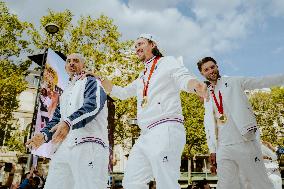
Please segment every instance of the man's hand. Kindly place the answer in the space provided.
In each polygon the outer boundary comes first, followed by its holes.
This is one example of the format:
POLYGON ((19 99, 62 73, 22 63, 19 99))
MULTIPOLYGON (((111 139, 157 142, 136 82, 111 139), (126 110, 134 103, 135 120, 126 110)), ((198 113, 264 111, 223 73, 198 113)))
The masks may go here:
POLYGON ((101 81, 102 85, 105 90, 108 94, 111 93, 113 86, 112 82, 110 80, 106 79, 102 80, 101 81))
POLYGON ((189 90, 195 93, 199 96, 207 101, 209 100, 209 94, 207 89, 207 85, 205 83, 197 81, 198 80, 193 79, 189 81, 188 86, 189 86, 189 90))
POLYGON ((209 162, 211 166, 210 169, 212 175, 216 175, 217 173, 217 168, 216 157, 216 153, 211 153, 209 158, 209 162))
POLYGON ((52 138, 52 143, 58 143, 63 141, 66 137, 68 133, 70 128, 69 127, 64 121, 63 121, 59 123, 50 130, 50 132, 55 132, 52 138))
POLYGON ((204 83, 197 83, 195 87, 195 91, 197 95, 201 97, 207 101, 209 100, 209 95, 207 89, 207 85, 204 83))
POLYGON ((26 146, 30 149, 36 149, 40 146, 45 142, 44 139, 44 135, 42 133, 38 133, 36 134, 30 139, 26 142, 26 146))

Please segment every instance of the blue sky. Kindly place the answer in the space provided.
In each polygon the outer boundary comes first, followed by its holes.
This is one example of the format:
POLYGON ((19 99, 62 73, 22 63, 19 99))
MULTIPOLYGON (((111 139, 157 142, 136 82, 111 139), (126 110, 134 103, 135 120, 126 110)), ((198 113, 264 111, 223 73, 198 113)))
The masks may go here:
POLYGON ((70 9, 74 15, 74 22, 82 15, 90 15, 95 18, 102 14, 104 14, 112 18, 122 34, 122 40, 129 39, 134 39, 141 33, 151 33, 157 36, 160 42, 159 46, 166 55, 180 56, 184 56, 184 64, 197 75, 200 76, 195 65, 198 60, 205 56, 212 56, 217 59, 222 74, 229 75, 258 76, 284 73, 284 62, 283 58, 284 50, 284 0, 252 0, 248 1, 242 0, 170 0, 72 0, 40 0, 36 1, 32 0, 7 0, 5 1, 12 12, 19 15, 20 19, 39 24, 39 18, 47 13, 48 8, 58 11, 62 11, 66 9, 70 9))
POLYGON ((257 27, 253 29, 251 34, 245 39, 239 42, 239 48, 228 53, 224 54, 217 54, 218 59, 225 61, 222 66, 223 66, 223 71, 229 74, 235 75, 258 76, 280 73, 284 73, 284 61, 283 57, 284 53, 284 18, 269 18, 266 23, 267 24, 265 28, 257 27), (228 64, 230 61, 234 65, 228 64))

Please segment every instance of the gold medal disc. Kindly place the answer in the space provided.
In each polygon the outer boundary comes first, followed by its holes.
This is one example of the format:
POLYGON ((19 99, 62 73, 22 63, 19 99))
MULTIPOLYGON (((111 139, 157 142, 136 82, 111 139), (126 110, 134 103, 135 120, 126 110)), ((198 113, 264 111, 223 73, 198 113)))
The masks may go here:
POLYGON ((148 97, 144 96, 141 103, 141 107, 144 108, 145 108, 148 102, 147 98, 148 97))
POLYGON ((219 118, 220 122, 224 124, 225 123, 227 122, 227 118, 225 114, 221 114, 221 116, 219 118))

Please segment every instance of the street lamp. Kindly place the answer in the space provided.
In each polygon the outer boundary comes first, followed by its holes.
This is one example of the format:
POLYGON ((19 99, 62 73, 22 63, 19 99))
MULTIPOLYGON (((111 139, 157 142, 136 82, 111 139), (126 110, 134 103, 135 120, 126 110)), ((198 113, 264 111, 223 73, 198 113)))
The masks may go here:
MULTIPOLYGON (((37 87, 37 91, 35 101, 34 113, 33 117, 32 126, 30 130, 30 136, 31 138, 32 130, 32 129, 36 122, 37 113, 38 105, 38 99, 40 88, 41 81, 43 76, 44 67, 46 59, 48 48, 45 48, 42 58, 41 64, 40 75, 37 87)), ((49 23, 44 27, 46 31, 47 32, 52 35, 58 32, 59 31, 59 27, 55 24, 53 23, 49 23)))
POLYGON ((50 34, 54 34, 58 32, 59 30, 59 26, 54 23, 49 23, 45 25, 45 30, 50 34))

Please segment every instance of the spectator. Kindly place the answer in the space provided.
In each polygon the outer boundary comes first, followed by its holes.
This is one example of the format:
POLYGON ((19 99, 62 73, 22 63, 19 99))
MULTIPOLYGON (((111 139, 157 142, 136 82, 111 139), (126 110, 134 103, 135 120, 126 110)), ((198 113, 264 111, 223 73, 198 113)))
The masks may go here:
POLYGON ((23 180, 18 189, 27 189, 31 188, 31 187, 33 180, 32 176, 33 176, 34 171, 34 167, 32 167, 30 171, 31 172, 26 173, 25 176, 24 180, 23 180))
POLYGON ((34 189, 41 189, 39 187, 40 181, 41 183, 40 177, 36 176, 31 179, 32 183, 31 181, 31 187, 29 188, 34 189))
POLYGON ((34 173, 34 177, 38 177, 39 178, 39 182, 40 182, 38 186, 39 189, 42 189, 43 188, 45 183, 45 179, 44 179, 42 174, 39 174, 41 173, 37 170, 35 170, 34 173))

